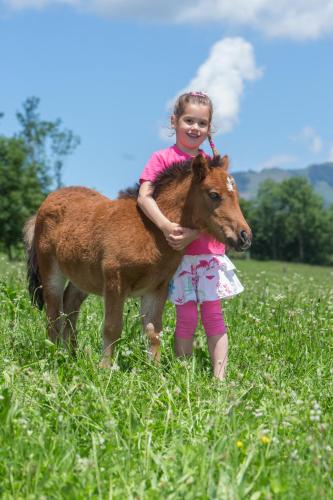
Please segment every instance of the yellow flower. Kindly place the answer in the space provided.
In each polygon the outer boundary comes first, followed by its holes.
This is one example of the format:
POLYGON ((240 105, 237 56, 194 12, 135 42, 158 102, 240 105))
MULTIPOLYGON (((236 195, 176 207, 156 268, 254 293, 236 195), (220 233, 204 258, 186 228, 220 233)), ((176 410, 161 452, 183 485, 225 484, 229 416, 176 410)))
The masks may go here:
POLYGON ((237 440, 236 444, 237 448, 238 448, 240 449, 244 447, 244 445, 242 441, 241 440, 237 440))
POLYGON ((262 437, 261 435, 261 439, 260 437, 262 443, 266 445, 270 443, 270 438, 268 436, 264 435, 262 437))

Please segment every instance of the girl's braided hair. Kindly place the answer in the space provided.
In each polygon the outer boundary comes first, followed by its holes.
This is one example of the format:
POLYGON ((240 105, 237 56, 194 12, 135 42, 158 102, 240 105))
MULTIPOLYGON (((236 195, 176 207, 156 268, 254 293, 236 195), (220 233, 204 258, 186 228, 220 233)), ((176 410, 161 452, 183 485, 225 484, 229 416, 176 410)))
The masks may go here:
MULTIPOLYGON (((200 104, 208 106, 209 110, 209 124, 211 124, 213 113, 213 105, 211 100, 207 94, 203 92, 192 91, 183 94, 178 97, 175 103, 174 108, 174 115, 177 120, 185 113, 186 105, 190 103, 200 104)), ((212 139, 210 132, 207 137, 211 147, 214 157, 219 156, 219 154, 212 139)))

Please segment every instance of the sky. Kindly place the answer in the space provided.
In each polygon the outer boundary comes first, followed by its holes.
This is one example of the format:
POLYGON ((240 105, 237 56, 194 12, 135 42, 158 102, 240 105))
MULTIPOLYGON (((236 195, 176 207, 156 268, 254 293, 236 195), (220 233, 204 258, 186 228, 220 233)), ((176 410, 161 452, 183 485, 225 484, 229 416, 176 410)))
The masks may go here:
POLYGON ((26 98, 33 96, 40 98, 40 116, 46 120, 61 119, 65 127, 70 129, 81 138, 81 144, 65 162, 62 181, 67 185, 82 185, 94 188, 113 198, 120 189, 133 185, 153 152, 174 143, 169 125, 172 102, 183 90, 199 90, 209 93, 214 105, 214 139, 219 152, 230 155, 232 171, 261 169, 267 167, 297 168, 333 160, 333 0, 175 0, 164 1, 148 0, 0 0, 0 111, 5 115, 0 121, 0 134, 11 136, 20 129, 16 116, 26 98))

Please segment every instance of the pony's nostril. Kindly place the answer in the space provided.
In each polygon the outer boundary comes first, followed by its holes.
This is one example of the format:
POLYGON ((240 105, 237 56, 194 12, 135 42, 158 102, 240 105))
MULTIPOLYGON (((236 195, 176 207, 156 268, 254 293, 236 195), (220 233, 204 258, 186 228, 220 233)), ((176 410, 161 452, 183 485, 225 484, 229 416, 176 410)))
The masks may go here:
POLYGON ((244 250, 248 249, 251 245, 251 239, 247 232, 245 230, 241 230, 239 234, 239 237, 241 242, 241 246, 243 250, 244 250))
POLYGON ((247 234, 245 230, 241 230, 243 231, 240 231, 240 238, 244 243, 248 242, 249 239, 247 234))

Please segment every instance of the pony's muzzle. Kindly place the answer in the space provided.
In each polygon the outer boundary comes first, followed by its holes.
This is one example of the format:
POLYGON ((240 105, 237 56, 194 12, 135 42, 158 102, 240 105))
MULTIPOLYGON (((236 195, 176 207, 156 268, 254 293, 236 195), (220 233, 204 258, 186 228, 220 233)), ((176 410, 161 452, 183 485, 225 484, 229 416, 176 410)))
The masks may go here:
POLYGON ((241 230, 239 234, 238 243, 237 245, 239 250, 244 251, 250 248, 252 241, 252 234, 244 230, 241 230))
POLYGON ((250 228, 246 229, 243 228, 241 229, 230 226, 225 226, 223 229, 221 226, 221 232, 223 232, 225 238, 225 242, 237 251, 244 251, 248 249, 251 245, 252 239, 252 234, 250 228))

